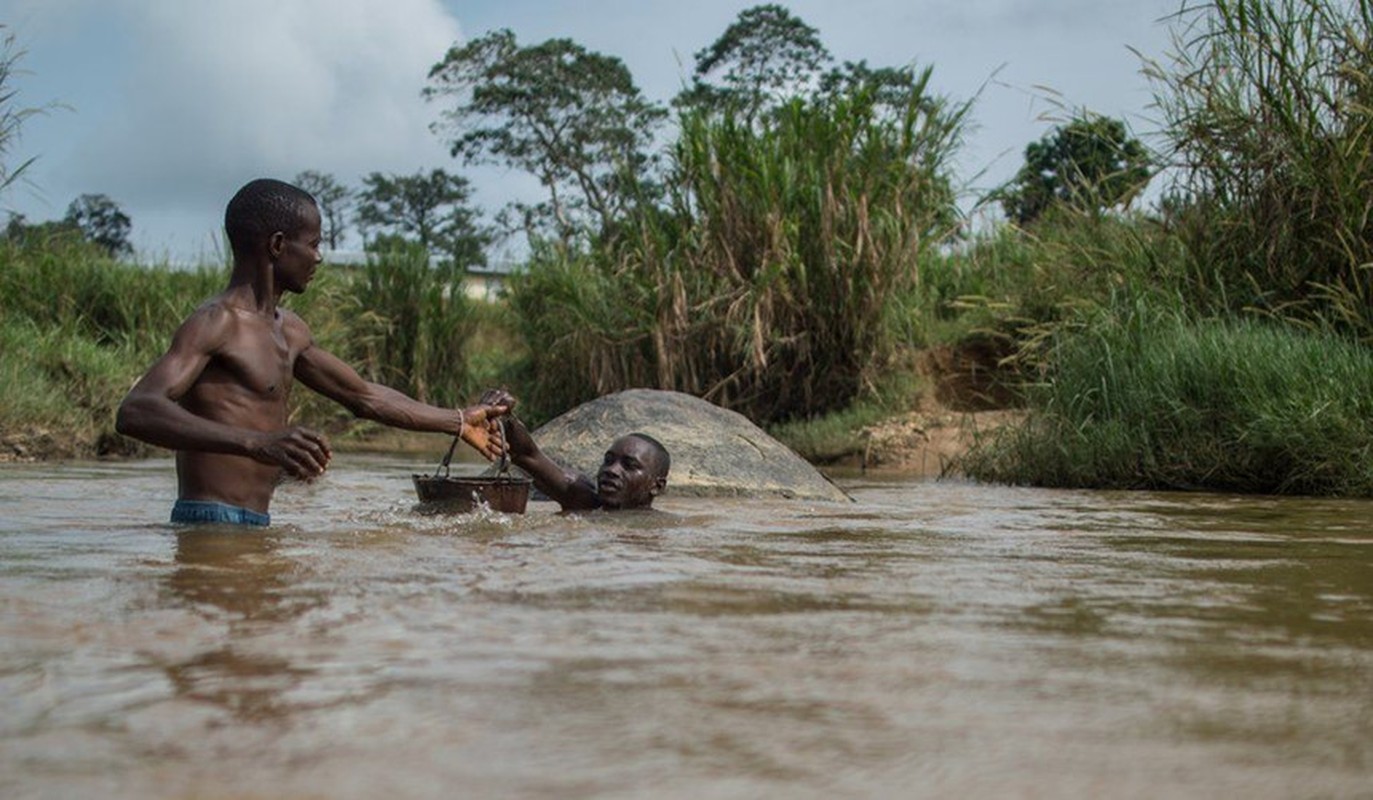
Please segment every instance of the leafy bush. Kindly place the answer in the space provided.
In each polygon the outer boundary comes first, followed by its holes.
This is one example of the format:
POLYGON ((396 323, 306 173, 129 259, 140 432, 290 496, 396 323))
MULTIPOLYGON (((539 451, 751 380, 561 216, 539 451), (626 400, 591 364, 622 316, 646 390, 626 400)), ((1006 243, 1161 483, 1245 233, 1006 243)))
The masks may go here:
POLYGON ((1258 319, 1196 320, 1137 301, 1096 315, 1081 330, 1060 332, 1051 345, 1046 380, 1031 388, 1033 411, 1026 424, 980 443, 962 465, 970 475, 983 480, 1064 487, 1194 489, 1327 495, 1373 496, 1373 352, 1344 338, 1303 332, 1258 319))

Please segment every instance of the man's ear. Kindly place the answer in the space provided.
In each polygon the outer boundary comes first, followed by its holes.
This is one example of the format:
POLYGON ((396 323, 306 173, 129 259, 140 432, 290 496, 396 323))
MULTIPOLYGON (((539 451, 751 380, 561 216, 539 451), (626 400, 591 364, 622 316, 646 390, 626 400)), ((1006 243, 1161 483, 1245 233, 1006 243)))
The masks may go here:
POLYGON ((657 477, 655 480, 651 490, 651 496, 656 496, 664 490, 666 483, 666 477, 657 477))
POLYGON ((279 257, 284 250, 286 241, 286 237, 283 231, 276 231, 269 236, 267 242, 268 253, 273 260, 279 257))

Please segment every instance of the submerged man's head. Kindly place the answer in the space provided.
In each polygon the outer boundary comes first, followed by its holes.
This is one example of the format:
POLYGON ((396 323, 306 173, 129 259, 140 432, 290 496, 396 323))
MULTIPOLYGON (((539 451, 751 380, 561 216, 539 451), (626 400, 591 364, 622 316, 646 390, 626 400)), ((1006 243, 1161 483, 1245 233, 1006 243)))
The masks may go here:
POLYGON ((632 433, 616 440, 606 452, 602 465, 597 475, 597 494, 605 508, 625 509, 649 507, 665 486, 671 460, 667 450, 657 439, 642 433, 632 433))

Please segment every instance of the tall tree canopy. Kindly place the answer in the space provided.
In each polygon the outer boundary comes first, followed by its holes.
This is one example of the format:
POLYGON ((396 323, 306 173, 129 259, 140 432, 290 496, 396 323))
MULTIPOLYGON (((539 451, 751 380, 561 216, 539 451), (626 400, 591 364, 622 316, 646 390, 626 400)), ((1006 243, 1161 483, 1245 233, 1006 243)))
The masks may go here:
POLYGON ((534 174, 549 193, 547 203, 519 207, 530 230, 551 222, 560 238, 567 239, 582 231, 601 232, 608 228, 638 192, 657 125, 667 114, 662 108, 644 99, 621 60, 592 52, 567 39, 552 39, 532 46, 520 46, 510 30, 499 30, 452 48, 431 70, 424 94, 428 100, 452 102, 434 128, 448 140, 452 154, 468 164, 497 164, 534 174))
POLYGON ((323 224, 323 239, 331 250, 337 250, 339 242, 343 237, 346 229, 348 213, 353 203, 353 191, 338 182, 333 175, 312 170, 307 170, 298 174, 292 182, 313 196, 319 206, 323 224))
POLYGON ((358 224, 365 230, 404 237, 416 241, 431 252, 442 254, 452 259, 456 266, 465 267, 485 263, 484 248, 490 238, 479 225, 477 212, 470 205, 471 188, 467 179, 436 169, 426 174, 422 172, 407 176, 385 175, 376 171, 364 177, 357 209, 358 224))
POLYGON ((696 54, 692 85, 674 101, 679 106, 734 112, 747 119, 813 89, 824 66, 833 59, 820 40, 818 31, 780 5, 764 4, 744 10, 716 41, 696 54))
POLYGON ((1081 116, 1026 147, 1025 163, 1012 181, 998 194, 1005 213, 1019 224, 1027 224, 1037 219, 1054 204, 1063 203, 1082 210, 1099 211, 1127 201, 1143 190, 1151 176, 1149 157, 1142 143, 1129 135, 1122 121, 1099 116, 1081 116))
POLYGON ((112 199, 103 194, 82 194, 68 206, 63 222, 79 230, 85 239, 99 246, 112 257, 131 254, 133 249, 129 239, 132 226, 131 220, 112 199))

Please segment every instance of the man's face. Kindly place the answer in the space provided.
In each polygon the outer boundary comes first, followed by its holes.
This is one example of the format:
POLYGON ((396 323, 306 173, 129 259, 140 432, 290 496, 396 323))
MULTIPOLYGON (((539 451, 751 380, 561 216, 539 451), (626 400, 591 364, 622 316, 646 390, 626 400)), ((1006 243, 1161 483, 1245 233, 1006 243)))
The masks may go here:
POLYGON ((279 285, 286 291, 298 294, 303 292, 313 277, 316 269, 322 258, 319 249, 321 242, 321 219, 317 208, 311 204, 302 210, 302 224, 294 233, 285 236, 275 260, 279 285))
POLYGON ((598 496, 606 508, 637 508, 649 506, 665 484, 665 479, 657 474, 657 454, 651 445, 639 438, 632 436, 625 436, 615 441, 605 454, 604 460, 597 476, 598 496))

